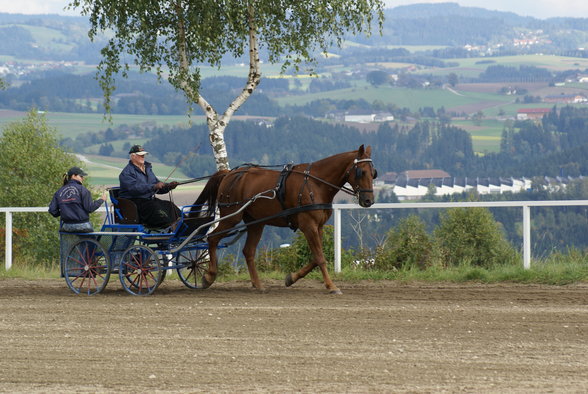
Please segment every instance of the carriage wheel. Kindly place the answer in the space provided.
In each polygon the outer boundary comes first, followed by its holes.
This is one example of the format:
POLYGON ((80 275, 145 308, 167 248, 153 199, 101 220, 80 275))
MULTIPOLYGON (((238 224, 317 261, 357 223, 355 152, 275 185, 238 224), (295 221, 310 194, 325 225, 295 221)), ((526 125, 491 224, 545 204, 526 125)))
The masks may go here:
POLYGON ((91 295, 99 293, 105 288, 110 278, 111 268, 108 256, 101 244, 92 239, 84 239, 75 243, 71 248, 64 263, 63 272, 67 285, 74 293, 91 295))
POLYGON ((182 267, 177 269, 178 274, 182 282, 188 287, 192 289, 202 289, 206 288, 203 284, 203 276, 209 271, 209 255, 207 249, 197 249, 193 250, 185 250, 178 253, 177 264, 182 265, 182 267))
POLYGON ((119 273, 120 282, 126 291, 133 295, 148 295, 152 294, 162 281, 163 271, 163 267, 160 260, 155 252, 149 247, 142 245, 133 245, 126 250, 121 257, 119 273))

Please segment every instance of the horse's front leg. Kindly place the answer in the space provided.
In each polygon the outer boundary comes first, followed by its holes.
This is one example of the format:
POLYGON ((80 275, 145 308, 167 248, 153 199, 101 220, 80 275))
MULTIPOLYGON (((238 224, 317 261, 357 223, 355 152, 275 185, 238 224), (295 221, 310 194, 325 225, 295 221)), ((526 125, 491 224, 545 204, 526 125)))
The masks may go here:
POLYGON ((245 245, 242 251, 245 258, 253 287, 260 291, 264 291, 265 290, 262 285, 257 272, 255 264, 255 259, 256 249, 259 242, 261 238, 264 226, 263 224, 259 225, 252 225, 247 228, 247 237, 245 245))
POLYGON ((328 272, 326 259, 325 259, 322 247, 322 236, 321 232, 318 228, 302 229, 312 254, 311 262, 296 272, 288 274, 285 281, 286 286, 290 286, 300 279, 304 277, 318 265, 320 267, 324 283, 330 294, 343 294, 332 281, 328 272))

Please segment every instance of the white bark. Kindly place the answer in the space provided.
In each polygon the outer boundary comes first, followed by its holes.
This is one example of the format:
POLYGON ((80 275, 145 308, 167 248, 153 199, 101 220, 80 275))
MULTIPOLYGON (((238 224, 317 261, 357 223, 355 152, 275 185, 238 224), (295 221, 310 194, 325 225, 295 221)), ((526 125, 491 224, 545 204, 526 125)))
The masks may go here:
MULTIPOLYGON (((197 94, 197 103, 204 112, 209 130, 209 137, 217 170, 226 169, 230 169, 227 150, 224 138, 224 132, 233 115, 238 109, 251 95, 259 83, 261 78, 259 52, 253 6, 249 3, 248 8, 249 20, 249 54, 250 64, 247 82, 240 94, 235 98, 223 114, 219 116, 218 112, 201 95, 197 94)), ((180 44, 180 65, 185 74, 188 75, 189 67, 185 50, 185 36, 183 23, 180 20, 179 30, 180 44)), ((182 88, 188 97, 193 97, 195 96, 191 86, 186 82, 182 83, 182 88)))

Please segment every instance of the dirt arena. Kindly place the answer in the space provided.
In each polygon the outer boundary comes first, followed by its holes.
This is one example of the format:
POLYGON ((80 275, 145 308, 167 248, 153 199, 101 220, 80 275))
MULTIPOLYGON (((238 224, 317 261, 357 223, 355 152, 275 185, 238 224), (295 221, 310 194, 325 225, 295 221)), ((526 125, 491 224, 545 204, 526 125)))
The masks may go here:
POLYGON ((0 280, 0 392, 134 392, 355 392, 479 392, 514 393, 547 392, 588 393, 588 283, 568 286, 504 285, 401 284, 394 282, 337 283, 344 293, 341 297, 328 295, 320 283, 306 278, 289 289, 278 282, 265 282, 270 290, 263 294, 251 291, 247 282, 217 283, 206 291, 193 292, 175 280, 166 281, 151 297, 133 297, 124 292, 114 277, 105 293, 92 297, 72 295, 62 280, 0 280))

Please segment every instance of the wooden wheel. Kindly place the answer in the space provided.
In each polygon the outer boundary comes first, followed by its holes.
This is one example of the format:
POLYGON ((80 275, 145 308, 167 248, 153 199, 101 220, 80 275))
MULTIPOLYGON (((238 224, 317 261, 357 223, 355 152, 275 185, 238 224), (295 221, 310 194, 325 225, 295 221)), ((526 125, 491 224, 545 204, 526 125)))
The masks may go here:
POLYGON ((178 274, 182 282, 188 287, 192 289, 203 289, 207 287, 203 285, 203 276, 208 272, 209 266, 209 258, 207 249, 190 249, 188 250, 184 250, 178 253, 177 260, 177 264, 183 266, 177 269, 178 274))
POLYGON ((162 281, 164 268, 157 254, 150 248, 143 245, 134 245, 125 250, 121 258, 119 272, 119 279, 124 289, 130 294, 143 296, 152 294, 162 281))
POLYGON ((64 263, 63 272, 67 285, 74 293, 91 295, 99 293, 105 288, 110 278, 111 268, 108 256, 101 244, 93 239, 82 239, 74 244, 71 248, 64 263))

